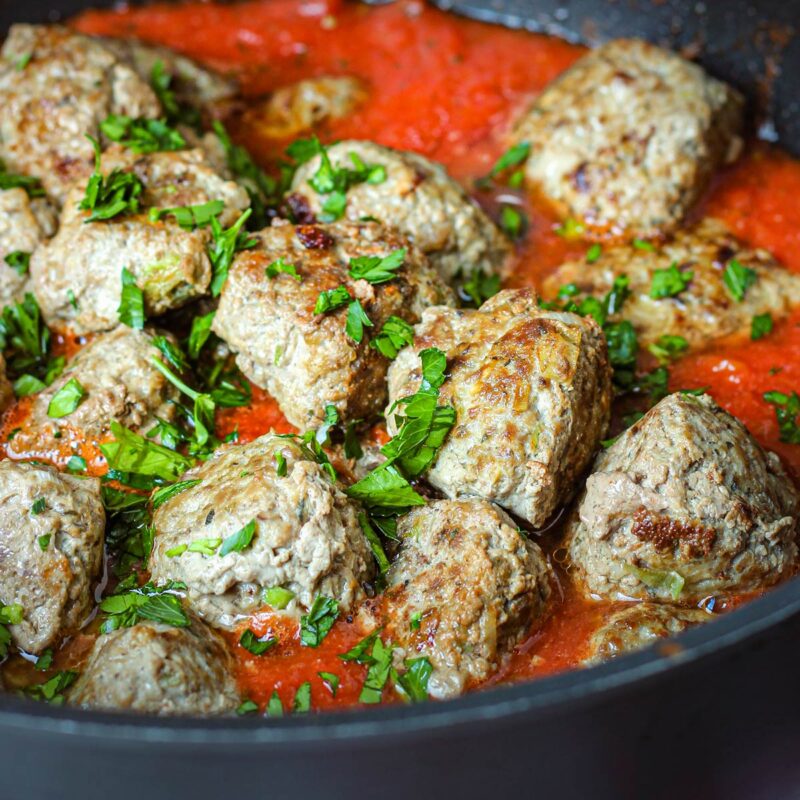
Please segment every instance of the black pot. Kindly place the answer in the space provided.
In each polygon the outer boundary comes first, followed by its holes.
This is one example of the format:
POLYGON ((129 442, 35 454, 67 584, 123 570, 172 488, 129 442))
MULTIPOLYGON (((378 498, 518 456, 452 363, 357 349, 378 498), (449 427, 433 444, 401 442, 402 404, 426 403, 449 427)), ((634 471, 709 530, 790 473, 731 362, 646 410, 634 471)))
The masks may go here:
MULTIPOLYGON (((678 646, 634 654, 598 668, 485 691, 449 703, 355 711, 287 719, 165 720, 55 708, 0 694, 0 798, 108 800, 248 797, 358 798, 481 797, 493 794, 591 799, 750 800, 800 797, 800 683, 796 676, 800 655, 800 580, 795 579, 711 625, 689 631, 674 641, 678 646)), ((796 82, 800 60, 800 44, 796 37, 779 53, 770 34, 800 18, 800 1, 764 2, 636 2, 632 0, 575 0, 558 5, 550 0, 468 0, 458 9, 487 20, 547 30, 576 39, 637 35, 676 46, 706 42, 701 59, 711 71, 746 90, 761 112, 773 115, 761 130, 779 136, 785 147, 800 153, 800 90, 796 82), (767 93, 762 82, 766 61, 781 56, 783 69, 767 93)), ((86 4, 77 0, 6 0, 0 4, 0 28, 18 20, 47 21, 73 13, 86 4)))

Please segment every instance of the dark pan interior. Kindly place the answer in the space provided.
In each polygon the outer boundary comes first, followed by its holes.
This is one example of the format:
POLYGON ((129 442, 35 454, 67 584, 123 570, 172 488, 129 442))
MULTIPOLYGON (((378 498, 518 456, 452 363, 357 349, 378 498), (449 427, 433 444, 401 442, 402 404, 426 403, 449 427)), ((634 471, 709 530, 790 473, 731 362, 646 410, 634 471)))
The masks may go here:
MULTIPOLYGON (((381 709, 266 722, 262 720, 158 720, 73 711, 28 703, 0 693, 0 798, 193 798, 251 796, 350 798, 370 792, 383 798, 448 796, 481 797, 490 792, 569 798, 723 798, 727 800, 794 797, 799 784, 800 690, 795 667, 800 656, 800 581, 794 580, 710 626, 690 631, 679 639, 681 649, 667 657, 653 649, 594 669, 479 693, 448 704, 381 709)), ((792 21, 800 19, 800 0, 702 2, 622 0, 468 0, 445 5, 469 16, 592 42, 613 36, 636 35, 694 52, 711 71, 745 90, 759 114, 760 131, 800 154, 800 91, 795 80, 800 68, 800 42, 789 34, 792 21)), ((91 4, 75 0, 0 0, 0 30, 17 21, 57 21, 91 4)))

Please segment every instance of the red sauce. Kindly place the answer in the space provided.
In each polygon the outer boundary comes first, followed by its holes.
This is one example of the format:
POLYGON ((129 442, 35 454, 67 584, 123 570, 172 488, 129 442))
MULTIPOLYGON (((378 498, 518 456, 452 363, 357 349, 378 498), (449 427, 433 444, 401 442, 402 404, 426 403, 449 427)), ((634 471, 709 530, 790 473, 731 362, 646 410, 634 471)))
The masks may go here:
MULTIPOLYGON (((83 14, 75 23, 83 31, 122 36, 131 35, 166 45, 239 76, 253 104, 259 95, 299 79, 321 75, 352 74, 362 79, 370 89, 369 101, 348 118, 321 128, 321 139, 366 138, 396 147, 416 150, 442 162, 469 188, 505 148, 504 135, 519 108, 580 55, 583 49, 549 37, 504 30, 457 18, 408 0, 377 8, 334 0, 272 0, 228 5, 192 3, 83 14)), ((800 310, 763 341, 730 340, 683 359, 672 370, 672 388, 709 387, 710 394, 745 423, 761 443, 779 453, 800 479, 800 447, 780 444, 773 409, 761 397, 768 388, 789 392, 800 388, 800 310)), ((791 268, 800 271, 800 164, 773 148, 757 144, 739 163, 718 177, 700 207, 726 221, 744 241, 771 250, 791 268)), ((275 633, 281 644, 263 656, 253 657, 231 639, 243 692, 263 705, 275 689, 288 709, 298 685, 310 680, 315 709, 356 703, 365 669, 338 659, 361 635, 356 625, 341 619, 318 649, 300 647, 296 625, 277 616, 257 615, 249 624, 260 635, 275 633), (342 681, 335 699, 317 675, 321 670, 336 673, 342 681)), ((615 605, 587 602, 561 574, 561 596, 548 617, 517 650, 491 683, 520 680, 568 669, 581 662, 589 636, 615 605)), ((588 244, 564 240, 555 233, 556 217, 530 199, 520 197, 531 222, 508 285, 534 285, 566 258, 582 253, 588 244)), ((238 429, 239 442, 249 441, 272 428, 284 432, 292 430, 271 398, 254 388, 252 407, 219 411, 217 422, 221 436, 238 429)), ((285 144, 262 137, 255 114, 245 117, 237 135, 267 167, 285 144)), ((490 194, 477 197, 491 211, 498 199, 490 194)), ((746 598, 730 598, 728 607, 746 598)))

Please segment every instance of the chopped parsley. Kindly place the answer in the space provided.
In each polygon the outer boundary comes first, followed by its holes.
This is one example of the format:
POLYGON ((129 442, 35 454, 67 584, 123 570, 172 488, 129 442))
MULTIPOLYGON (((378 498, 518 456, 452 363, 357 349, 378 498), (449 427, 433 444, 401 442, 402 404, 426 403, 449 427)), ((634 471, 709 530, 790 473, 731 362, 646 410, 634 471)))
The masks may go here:
POLYGON ((201 479, 188 479, 165 486, 159 488, 155 490, 151 498, 152 506, 154 510, 170 500, 179 494, 201 483, 201 479))
POLYGON ((252 212, 248 208, 229 229, 223 229, 218 219, 214 216, 210 221, 213 240, 208 250, 208 255, 212 265, 211 293, 213 297, 218 297, 226 283, 230 267, 236 253, 244 250, 251 249, 257 245, 257 240, 249 236, 243 228, 252 212))
POLYGON ((345 329, 346 334, 357 343, 361 343, 363 339, 365 327, 373 327, 373 324, 364 310, 359 299, 354 299, 349 303, 345 329))
POLYGON ((131 627, 141 620, 145 619, 176 627, 189 627, 191 623, 178 594, 186 589, 186 585, 180 582, 170 581, 158 588, 151 582, 137 588, 133 588, 105 597, 101 602, 99 608, 106 616, 100 630, 105 633, 124 627, 131 627))
POLYGON ((236 715, 243 716, 258 712, 258 706, 253 700, 249 699, 244 699, 236 709, 236 715))
POLYGON ((176 452, 164 446, 151 441, 125 428, 113 420, 109 426, 114 439, 99 446, 110 468, 125 473, 157 477, 170 482, 174 481, 195 463, 194 459, 176 452))
POLYGON ((586 263, 591 264, 596 263, 600 258, 602 254, 602 246, 598 243, 594 243, 588 249, 585 257, 586 263))
POLYGON ((361 511, 358 515, 359 524, 369 544, 379 569, 379 573, 381 576, 385 575, 389 568, 390 564, 382 545, 380 538, 371 525, 366 514, 361 511))
POLYGON ((23 276, 27 274, 29 270, 29 265, 31 256, 30 252, 20 250, 16 250, 7 254, 4 258, 5 263, 10 267, 16 271, 18 275, 23 276))
POLYGON ((433 670, 432 664, 426 656, 405 660, 406 671, 396 676, 396 685, 404 696, 413 703, 428 701, 428 683, 433 670))
POLYGON ((133 118, 129 116, 111 114, 100 125, 101 132, 110 140, 118 143, 135 153, 140 154, 168 151, 177 151, 185 148, 188 144, 182 134, 165 120, 142 118, 133 118))
POLYGON ((292 713, 297 714, 301 714, 308 713, 311 708, 311 686, 310 682, 305 682, 299 686, 296 692, 293 703, 292 713))
POLYGON ((23 619, 24 613, 22 606, 16 603, 7 605, 0 601, 0 658, 4 658, 8 655, 9 647, 11 643, 11 635, 7 626, 21 623, 23 619))
POLYGON ((268 716, 274 718, 278 718, 283 716, 284 712, 283 706, 277 691, 273 690, 267 705, 266 711, 268 716))
POLYGON ((500 220, 500 226, 505 233, 512 239, 520 239, 524 233, 527 226, 527 221, 523 212, 515 206, 504 204, 501 209, 500 220))
POLYGON ((86 459, 80 456, 74 455, 71 456, 66 465, 67 469, 70 473, 85 473, 87 470, 87 463, 86 459))
POLYGON ((287 263, 281 256, 278 259, 269 264, 266 268, 266 276, 270 279, 274 279, 280 274, 286 274, 292 277, 298 282, 302 282, 302 278, 299 274, 294 264, 287 263))
POLYGON ((774 321, 772 315, 768 312, 756 315, 751 319, 751 340, 755 341, 765 337, 773 331, 774 325, 774 321))
POLYGON ((64 692, 77 680, 79 673, 71 670, 66 670, 58 672, 44 683, 26 687, 24 690, 24 694, 32 699, 57 706, 63 705, 65 698, 64 692))
POLYGON ((150 76, 150 83, 167 116, 167 121, 172 124, 183 123, 199 131, 201 122, 200 113, 197 109, 181 104, 177 98, 173 86, 173 76, 167 72, 163 61, 157 60, 153 65, 150 76))
POLYGON ((47 413, 49 417, 58 419, 67 416, 76 410, 86 396, 86 391, 77 379, 71 377, 52 397, 48 406, 47 413))
POLYGON ((330 631, 339 614, 339 606, 336 600, 319 594, 314 600, 309 613, 301 616, 301 645, 308 647, 318 647, 330 631))
POLYGON ((276 463, 276 477, 285 477, 287 473, 287 464, 285 456, 280 451, 274 453, 274 459, 276 463))
POLYGON ((45 193, 40 180, 35 177, 22 175, 8 172, 5 164, 0 159, 0 190, 5 190, 15 188, 20 188, 24 189, 30 198, 43 197, 45 193))
POLYGON ((393 251, 384 257, 374 256, 367 256, 357 257, 350 260, 348 272, 353 281, 362 279, 374 285, 385 283, 397 277, 395 273, 404 264, 407 253, 406 249, 402 248, 393 251))
POLYGON ((376 349, 387 358, 394 359, 402 348, 413 343, 414 337, 414 328, 399 317, 390 316, 385 322, 381 329, 370 341, 370 347, 376 349))
POLYGON ((264 654, 275 646, 278 641, 276 638, 259 638, 252 630, 248 628, 241 635, 239 641, 240 646, 253 655, 260 656, 264 654))
POLYGON ((222 539, 218 537, 210 538, 197 538, 187 545, 186 549, 188 552, 197 553, 209 557, 215 555, 222 544, 222 539))
POLYGON ((210 225, 213 219, 217 217, 224 209, 225 205, 223 200, 213 200, 206 203, 186 206, 162 208, 152 207, 149 212, 149 218, 151 222, 157 222, 168 216, 172 216, 179 226, 185 230, 190 231, 210 225))
POLYGON ((507 170, 520 165, 528 158, 530 151, 530 144, 527 142, 520 142, 511 147, 496 160, 488 176, 493 179, 507 170))
POLYGON ((458 287, 458 294, 463 304, 477 308, 481 306, 485 301, 499 292, 500 288, 500 276, 496 274, 488 274, 480 269, 476 269, 469 276, 465 282, 458 287))
POLYGON ((636 249, 648 252, 655 252, 656 248, 654 244, 646 240, 635 238, 632 242, 632 246, 636 249))
POLYGON ((187 345, 187 349, 189 357, 196 360, 199 356, 202 349, 211 335, 211 329, 216 311, 212 311, 204 315, 200 315, 193 318, 192 325, 187 345))
POLYGON ((352 298, 345 285, 341 285, 335 289, 322 291, 318 296, 313 311, 314 314, 324 314, 342 307, 350 302, 352 298))
POLYGON ((317 673, 322 680, 324 684, 328 689, 333 697, 335 697, 340 683, 339 677, 335 674, 330 672, 323 671, 317 673))
POLYGON ((389 645, 385 645, 379 636, 374 641, 369 659, 365 663, 369 664, 367 674, 358 701, 365 704, 376 704, 381 702, 383 692, 392 670, 392 664, 393 648, 389 645))
POLYGON ((800 414, 800 396, 794 391, 789 395, 775 390, 764 393, 764 398, 766 402, 774 406, 779 429, 779 437, 781 442, 792 444, 800 444, 800 426, 797 419, 800 414))
POLYGON ((690 270, 685 271, 678 268, 677 263, 673 263, 666 269, 657 269, 654 271, 650 289, 650 297, 656 299, 673 297, 681 293, 687 288, 694 276, 694 272, 690 270))
POLYGON ((657 341, 648 345, 649 352, 657 358, 660 363, 664 364, 668 363, 687 352, 689 346, 687 341, 683 336, 666 334, 659 337, 657 341))
POLYGON ((51 669, 53 662, 53 653, 52 649, 48 648, 37 658, 34 667, 36 671, 45 671, 51 669))
POLYGON ((44 534, 46 535, 38 536, 37 541, 39 546, 42 551, 46 551, 50 543, 52 534, 44 534))
POLYGON ((569 217, 564 220, 562 224, 555 228, 555 233, 563 238, 567 240, 575 240, 580 238, 585 232, 585 227, 581 222, 571 217, 569 217))
POLYGON ((256 530, 256 520, 253 519, 242 528, 223 540, 219 552, 221 557, 233 552, 242 552, 250 547, 256 530))
POLYGON ((263 590, 263 597, 265 602, 273 608, 279 610, 285 609, 294 598, 294 593, 287 589, 280 587, 271 587, 263 590))
POLYGON ((133 329, 141 330, 144 326, 145 320, 144 295, 142 290, 137 285, 136 278, 127 268, 123 268, 121 276, 122 284, 120 303, 117 311, 120 322, 133 329))
POLYGON ((45 510, 46 506, 46 502, 45 498, 37 498, 33 503, 31 507, 31 515, 37 515, 41 513, 45 510))
POLYGON ((742 302, 748 289, 757 282, 757 273, 753 269, 743 266, 737 259, 732 259, 727 265, 723 273, 723 281, 734 300, 738 302, 742 302))
POLYGON ((116 168, 107 176, 103 175, 101 169, 101 153, 99 144, 93 137, 88 137, 95 149, 95 168, 87 184, 84 197, 78 209, 92 212, 84 221, 86 223, 110 220, 122 214, 137 214, 140 209, 140 197, 145 187, 136 175, 116 168))

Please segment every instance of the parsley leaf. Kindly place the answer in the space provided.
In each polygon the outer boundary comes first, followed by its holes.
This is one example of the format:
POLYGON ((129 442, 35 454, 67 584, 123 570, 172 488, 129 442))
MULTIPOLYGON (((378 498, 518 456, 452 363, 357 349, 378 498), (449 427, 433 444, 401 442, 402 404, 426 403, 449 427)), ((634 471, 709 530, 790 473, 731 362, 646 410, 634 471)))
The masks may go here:
POLYGON ((200 315, 193 318, 191 330, 187 345, 188 353, 191 358, 196 360, 211 334, 211 329, 216 311, 212 311, 204 315, 200 315))
POLYGON ((751 340, 756 341, 768 335, 773 331, 774 325, 774 321, 772 315, 768 312, 763 314, 755 315, 751 321, 751 340))
POLYGON ((410 507, 425 505, 425 501, 413 488, 408 481, 394 465, 385 462, 347 489, 347 494, 361 502, 371 510, 378 509, 383 512, 387 511, 401 513, 410 507))
POLYGON ((201 479, 188 479, 165 486, 159 488, 155 490, 151 498, 152 506, 154 510, 158 508, 179 494, 201 483, 201 479))
POLYGON ((274 279, 280 274, 287 274, 294 278, 297 282, 302 282, 302 278, 298 273, 295 265, 285 262, 283 258, 281 257, 269 264, 266 268, 266 276, 270 279, 274 279))
POLYGON ((299 686, 296 692, 293 703, 292 713, 297 714, 309 713, 311 706, 311 686, 310 682, 305 682, 299 686))
POLYGON ((672 263, 668 269, 656 269, 653 274, 650 291, 650 297, 656 299, 672 297, 678 295, 687 288, 694 276, 694 272, 690 270, 684 271, 679 269, 677 263, 672 263))
POLYGON ((376 704, 381 702, 383 691, 391 673, 393 648, 384 644, 378 636, 373 644, 368 671, 359 698, 359 702, 367 704, 376 704))
POLYGON ((743 266, 737 259, 732 259, 725 268, 723 275, 723 280, 731 295, 738 302, 742 302, 748 289, 757 282, 757 273, 753 269, 743 266))
POLYGON ((390 564, 382 545, 380 538, 371 525, 366 514, 362 512, 358 514, 358 520, 361 528, 369 544, 379 569, 379 573, 381 576, 385 575, 389 568, 390 564))
POLYGON ((766 402, 774 406, 779 429, 779 437, 781 442, 793 444, 800 444, 800 426, 797 421, 800 414, 800 396, 794 391, 789 395, 776 391, 768 391, 763 395, 766 402))
POLYGON ((348 306, 348 312, 345 329, 347 335, 357 343, 362 343, 364 332, 364 327, 373 327, 373 324, 364 310, 359 299, 353 299, 348 306))
POLYGON ((394 359, 402 348, 413 343, 414 337, 414 328, 399 317, 390 316, 385 322, 379 333, 370 339, 370 346, 377 350, 387 358, 394 359))
POLYGON ((31 176, 27 176, 8 172, 5 164, 0 159, 0 190, 5 190, 15 188, 23 188, 30 198, 42 197, 45 196, 45 192, 39 179, 31 176))
POLYGON ((122 269, 122 286, 120 304, 117 310, 120 322, 133 329, 143 330, 145 320, 144 297, 143 291, 137 286, 136 277, 126 268, 122 269))
POLYGON ((500 222, 500 226, 505 233, 512 239, 519 239, 523 234, 527 226, 527 221, 523 212, 515 206, 504 204, 501 209, 500 222))
POLYGON ((173 76, 167 72, 163 61, 157 60, 153 65, 150 77, 150 83, 167 116, 167 120, 172 124, 183 123, 199 131, 201 122, 200 113, 197 109, 181 104, 178 100, 172 85, 173 81, 173 76))
POLYGON ((598 243, 593 243, 587 251, 585 258, 587 264, 592 264, 597 262, 600 258, 602 254, 602 246, 598 243))
POLYGON ((295 596, 293 592, 282 587, 277 586, 268 588, 263 591, 263 597, 265 602, 273 608, 279 610, 284 610, 295 596))
POLYGON ((60 671, 43 683, 26 687, 24 690, 25 695, 35 700, 58 706, 62 705, 65 701, 64 692, 77 680, 79 672, 67 670, 65 671, 60 671))
POLYGON ((154 207, 149 210, 149 218, 151 222, 157 222, 167 216, 172 216, 180 227, 187 231, 191 231, 211 224, 213 220, 225 209, 224 200, 213 200, 206 203, 179 207, 160 208, 154 207))
POLYGON ((500 289, 500 276, 496 274, 487 274, 483 270, 475 269, 465 282, 458 287, 458 292, 460 297, 464 304, 478 308, 488 299, 498 293, 500 289))
POLYGON ((259 639, 253 631, 248 628, 240 635, 239 644, 250 653, 256 656, 260 656, 267 652, 277 644, 278 640, 274 638, 259 639))
POLYGON ((335 674, 330 672, 322 671, 317 673, 322 680, 324 684, 329 690, 332 696, 335 697, 340 683, 340 678, 335 674))
POLYGON ((165 151, 177 151, 185 148, 188 144, 182 134, 165 120, 142 118, 133 118, 129 116, 111 114, 100 125, 101 132, 110 140, 121 144, 134 153, 141 154, 165 151))
POLYGON ((313 312, 315 314, 323 314, 337 309, 349 303, 353 299, 345 286, 341 285, 335 289, 322 291, 318 296, 313 312))
POLYGON ((108 596, 102 600, 99 606, 100 610, 106 614, 106 618, 101 627, 104 634, 123 627, 131 627, 141 620, 146 619, 177 627, 189 627, 191 622, 176 592, 185 591, 186 585, 180 582, 171 581, 157 588, 151 581, 142 586, 108 596))
POLYGON ((274 718, 282 717, 284 713, 283 705, 277 692, 274 689, 268 702, 266 711, 268 716, 274 718))
POLYGON ((87 184, 84 197, 78 206, 80 210, 93 212, 83 221, 87 223, 110 220, 124 213, 135 214, 139 212, 139 199, 144 189, 144 185, 136 175, 116 168, 109 175, 104 176, 101 171, 101 153, 99 143, 88 135, 95 151, 95 168, 87 184))
POLYGON ((14 250, 16 251, 9 252, 4 258, 5 263, 17 272, 18 275, 23 276, 28 273, 31 253, 19 250, 14 250))
POLYGON ((74 378, 70 378, 52 397, 48 406, 47 413, 49 417, 58 419, 67 416, 76 410, 85 397, 86 392, 83 386, 74 378))
POLYGON ((677 357, 684 354, 688 349, 689 345, 687 340, 683 336, 666 334, 659 337, 657 341, 648 345, 649 352, 657 358, 660 363, 664 364, 668 363, 677 357))
POLYGON ((392 252, 385 257, 373 256, 364 256, 351 259, 349 265, 349 276, 355 280, 363 279, 374 285, 388 282, 396 277, 395 273, 404 263, 407 254, 406 249, 402 248, 392 252))
POLYGON ((168 448, 151 441, 125 428, 113 420, 109 426, 115 439, 99 446, 110 468, 124 472, 157 477, 167 481, 173 481, 194 464, 194 459, 180 454, 168 448))
POLYGON ((256 528, 256 521, 254 518, 242 528, 230 536, 224 539, 219 552, 219 556, 224 556, 232 552, 241 552, 250 547, 256 528))
POLYGON ((423 702, 428 700, 428 684, 433 668, 427 656, 405 660, 406 671, 397 676, 397 683, 403 694, 412 702, 423 702))
POLYGON ((520 165, 528 158, 530 151, 530 144, 527 142, 520 142, 511 147, 496 160, 489 174, 489 178, 495 178, 503 172, 512 167, 520 165))
POLYGON ((211 219, 211 226, 213 241, 207 252, 212 265, 211 293, 213 297, 218 297, 227 281, 228 273, 236 253, 243 250, 251 249, 257 245, 258 240, 248 236, 242 228, 252 212, 248 208, 229 229, 223 229, 220 223, 216 217, 211 219))
POLYGON ((320 595, 318 595, 314 600, 309 613, 301 616, 301 645, 308 647, 318 647, 330 631, 339 614, 339 603, 334 599, 320 595))

